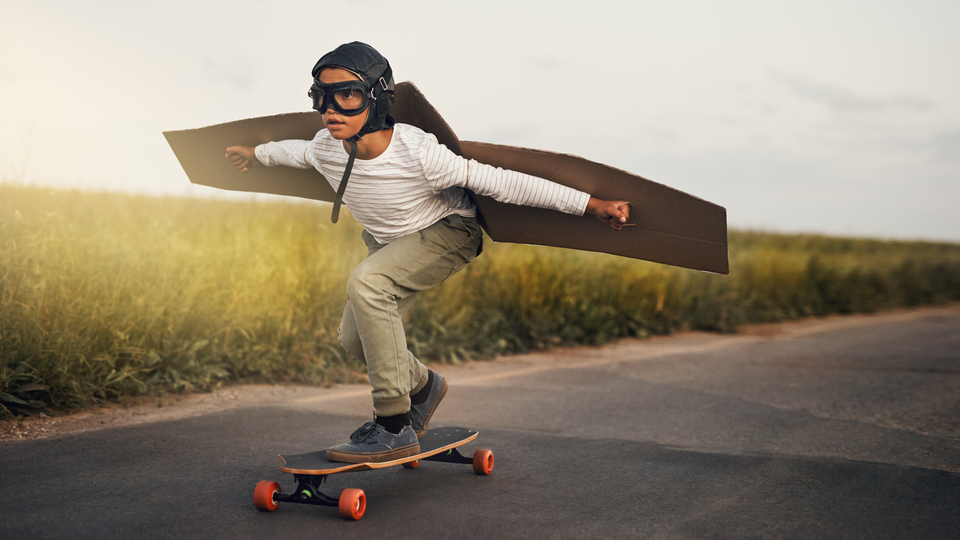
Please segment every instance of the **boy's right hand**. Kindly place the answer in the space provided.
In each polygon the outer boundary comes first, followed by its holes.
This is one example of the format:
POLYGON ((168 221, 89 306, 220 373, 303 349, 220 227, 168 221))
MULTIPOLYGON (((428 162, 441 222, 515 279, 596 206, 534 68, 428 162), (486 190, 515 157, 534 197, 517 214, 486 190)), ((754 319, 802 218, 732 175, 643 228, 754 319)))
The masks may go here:
POLYGON ((231 146, 226 149, 226 156, 240 172, 247 172, 247 170, 260 164, 256 157, 254 147, 244 146, 231 146))

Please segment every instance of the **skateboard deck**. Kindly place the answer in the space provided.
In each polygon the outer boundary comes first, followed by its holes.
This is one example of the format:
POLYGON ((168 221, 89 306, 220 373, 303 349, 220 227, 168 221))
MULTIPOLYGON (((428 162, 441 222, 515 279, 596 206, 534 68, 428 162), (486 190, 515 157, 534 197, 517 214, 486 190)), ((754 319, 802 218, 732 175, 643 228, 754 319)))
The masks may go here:
MULTIPOLYGON (((391 114, 397 122, 413 125, 436 136, 439 142, 455 153, 482 163, 535 175, 588 193, 599 198, 630 201, 633 226, 617 231, 589 216, 581 217, 548 210, 506 204, 470 193, 479 210, 479 220, 493 241, 523 243, 600 252, 722 274, 728 274, 726 209, 718 205, 625 171, 570 155, 485 143, 461 141, 436 110, 412 83, 402 82, 396 85, 395 104, 391 114)), ((324 127, 317 112, 302 112, 242 120, 203 128, 163 132, 191 182, 227 190, 268 193, 332 202, 336 194, 319 171, 279 167, 256 167, 242 174, 224 157, 225 149, 232 145, 252 146, 271 141, 290 139, 311 139, 324 127)))
POLYGON ((275 511, 281 502, 329 506, 338 506, 341 517, 353 520, 361 519, 366 509, 366 496, 362 490, 347 488, 337 497, 323 494, 319 489, 327 477, 334 474, 382 469, 397 466, 413 469, 418 468, 421 461, 434 461, 452 463, 471 464, 475 473, 482 475, 490 475, 494 462, 493 452, 485 449, 476 450, 472 457, 465 456, 456 449, 474 440, 480 434, 467 428, 452 427, 428 430, 420 441, 421 453, 408 457, 384 462, 346 463, 328 460, 325 455, 326 450, 302 454, 279 456, 283 464, 281 472, 293 474, 299 485, 292 494, 284 495, 278 482, 260 481, 254 490, 254 506, 263 511, 275 511))
POLYGON ((326 458, 325 450, 311 453, 295 455, 279 455, 284 464, 280 470, 285 473, 297 474, 326 475, 354 471, 381 469, 418 461, 463 445, 473 440, 478 436, 478 432, 472 431, 465 428, 442 428, 444 429, 429 430, 420 441, 421 452, 412 456, 384 462, 348 463, 334 461, 326 458))

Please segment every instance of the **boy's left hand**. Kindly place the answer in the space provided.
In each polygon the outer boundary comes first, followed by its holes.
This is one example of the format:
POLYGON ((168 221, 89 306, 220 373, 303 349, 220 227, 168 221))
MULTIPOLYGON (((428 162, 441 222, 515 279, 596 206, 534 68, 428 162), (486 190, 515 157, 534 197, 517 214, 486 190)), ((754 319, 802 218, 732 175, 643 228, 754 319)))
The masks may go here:
POLYGON ((627 201, 611 201, 603 200, 591 197, 588 202, 586 213, 596 216, 598 220, 607 223, 616 230, 620 230, 625 226, 634 225, 628 223, 631 203, 627 201))
POLYGON ((243 173, 247 172, 251 168, 260 164, 259 160, 256 158, 255 147, 243 146, 231 146, 226 149, 226 158, 231 161, 234 166, 243 173))

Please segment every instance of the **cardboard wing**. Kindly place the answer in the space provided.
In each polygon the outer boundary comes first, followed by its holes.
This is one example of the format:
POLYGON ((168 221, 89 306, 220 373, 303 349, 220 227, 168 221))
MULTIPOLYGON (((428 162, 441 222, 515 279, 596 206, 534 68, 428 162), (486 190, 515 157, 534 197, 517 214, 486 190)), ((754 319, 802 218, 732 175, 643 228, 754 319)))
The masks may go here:
MULTIPOLYGON (((601 252, 723 274, 729 273, 725 208, 627 172, 571 155, 484 143, 460 141, 439 114, 412 83, 401 83, 396 86, 396 98, 392 114, 397 122, 411 124, 435 135, 440 142, 459 155, 491 165, 538 176, 588 193, 599 198, 627 200, 632 202, 631 219, 636 225, 617 231, 591 217, 574 216, 553 211, 500 203, 490 198, 471 194, 479 209, 481 222, 493 241, 533 244, 601 252)), ((240 174, 224 156, 226 147, 233 145, 255 145, 283 139, 311 139, 324 126, 317 112, 305 112, 250 119, 196 129, 163 132, 192 183, 230 190, 278 194, 332 202, 335 194, 326 179, 316 170, 303 170, 284 167, 257 167, 240 174)))
POLYGON ((630 221, 636 225, 617 231, 593 218, 579 217, 543 209, 519 207, 474 194, 473 198, 481 212, 487 233, 496 241, 544 245, 607 253, 672 265, 724 274, 729 274, 727 253, 726 212, 724 208, 674 189, 624 171, 574 156, 492 144, 462 141, 464 156, 480 162, 537 176, 580 190, 602 199, 627 200, 632 204, 630 221))

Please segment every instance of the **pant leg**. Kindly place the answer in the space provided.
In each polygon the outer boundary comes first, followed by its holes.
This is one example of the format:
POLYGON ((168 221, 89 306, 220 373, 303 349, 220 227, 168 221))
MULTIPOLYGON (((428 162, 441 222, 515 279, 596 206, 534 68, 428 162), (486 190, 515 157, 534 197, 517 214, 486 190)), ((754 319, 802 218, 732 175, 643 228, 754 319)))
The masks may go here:
POLYGON ((407 348, 401 317, 411 305, 417 292, 433 287, 458 271, 474 259, 482 238, 482 231, 475 219, 452 215, 422 230, 400 238, 382 247, 373 246, 369 255, 351 274, 347 290, 348 303, 340 326, 340 340, 346 350, 366 363, 373 392, 374 407, 378 416, 389 416, 406 412, 410 409, 409 395, 414 388, 422 387, 426 379, 426 369, 407 348))
MULTIPOLYGON (((351 303, 347 301, 338 330, 338 338, 342 347, 355 358, 366 364, 365 358, 351 303)), ((360 234, 368 249, 368 258, 385 246, 377 241, 364 229, 360 234)), ((401 318, 407 313, 415 300, 416 294, 409 296, 398 301, 398 310, 401 318)), ((417 391, 426 383, 425 379, 422 384, 415 385, 417 391)), ((425 366, 422 370, 425 374, 425 366)), ((418 368, 417 373, 421 372, 418 368)))
MULTIPOLYGON (((366 360, 363 351, 363 346, 359 334, 351 303, 347 301, 338 331, 340 345, 355 358, 366 364, 366 360)), ((413 383, 410 394, 414 394, 425 386, 428 381, 428 369, 415 356, 411 355, 413 361, 410 366, 410 379, 413 383)), ((398 301, 398 311, 401 318, 408 312, 414 302, 415 294, 398 301)))
MULTIPOLYGON (((360 361, 366 364, 366 360, 363 354, 363 349, 351 304, 348 300, 345 306, 338 330, 338 338, 341 345, 347 352, 360 361)), ((368 258, 385 246, 376 241, 368 231, 364 230, 361 233, 361 237, 368 249, 368 258)), ((405 310, 401 315, 405 315, 405 310)))

